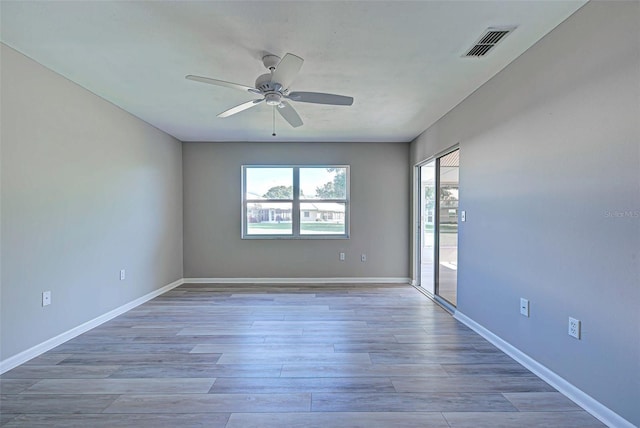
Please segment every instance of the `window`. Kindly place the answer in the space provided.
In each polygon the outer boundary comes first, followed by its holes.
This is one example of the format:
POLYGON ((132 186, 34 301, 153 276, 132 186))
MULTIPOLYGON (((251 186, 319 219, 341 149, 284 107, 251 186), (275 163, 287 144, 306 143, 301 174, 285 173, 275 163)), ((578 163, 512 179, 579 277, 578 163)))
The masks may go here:
POLYGON ((246 166, 242 166, 243 189, 242 238, 303 238, 307 239, 322 238, 349 238, 349 167, 329 165, 317 166, 246 166))

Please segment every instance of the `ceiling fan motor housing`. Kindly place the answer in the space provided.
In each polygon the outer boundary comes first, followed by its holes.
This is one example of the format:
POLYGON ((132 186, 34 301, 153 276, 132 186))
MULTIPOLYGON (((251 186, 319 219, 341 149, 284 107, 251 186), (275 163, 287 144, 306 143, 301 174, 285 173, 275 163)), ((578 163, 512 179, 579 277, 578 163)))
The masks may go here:
POLYGON ((272 81, 272 75, 269 73, 261 75, 257 78, 255 84, 255 88, 259 90, 264 93, 273 92, 281 92, 283 88, 281 84, 272 81))
POLYGON ((277 106, 281 104, 283 94, 282 89, 282 84, 272 81, 272 74, 268 74, 264 74, 258 77, 256 81, 255 87, 264 95, 266 104, 273 106, 277 106))

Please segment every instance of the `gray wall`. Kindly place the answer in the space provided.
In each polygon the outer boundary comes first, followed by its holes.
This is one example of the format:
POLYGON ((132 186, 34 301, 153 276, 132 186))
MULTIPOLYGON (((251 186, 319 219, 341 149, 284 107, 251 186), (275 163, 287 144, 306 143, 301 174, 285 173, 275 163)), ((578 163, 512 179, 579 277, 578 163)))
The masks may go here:
POLYGON ((425 132, 411 145, 411 157, 414 164, 458 142, 461 148, 461 208, 467 211, 467 223, 462 223, 459 238, 459 310, 636 425, 640 425, 640 177, 640 2, 590 2, 425 132), (566 334, 569 315, 582 320, 583 338, 579 342, 566 334), (530 299, 531 318, 522 317, 518 310, 520 296, 530 299))
POLYGON ((408 144, 398 143, 184 143, 183 148, 184 224, 184 269, 186 278, 226 278, 230 277, 251 278, 323 277, 409 277, 409 187, 408 144), (351 181, 351 240, 241 240, 241 164, 349 164, 351 181), (346 252, 346 262, 340 262, 337 255, 341 250, 346 252), (367 253, 368 260, 364 264, 360 260, 360 253, 367 253))
POLYGON ((181 143, 2 44, 1 107, 2 111, 1 146, 1 359, 5 359, 157 289, 182 277, 182 226, 181 143), (52 305, 41 307, 41 292, 45 290, 52 290, 52 305), (127 280, 119 281, 120 268, 126 269, 127 280))

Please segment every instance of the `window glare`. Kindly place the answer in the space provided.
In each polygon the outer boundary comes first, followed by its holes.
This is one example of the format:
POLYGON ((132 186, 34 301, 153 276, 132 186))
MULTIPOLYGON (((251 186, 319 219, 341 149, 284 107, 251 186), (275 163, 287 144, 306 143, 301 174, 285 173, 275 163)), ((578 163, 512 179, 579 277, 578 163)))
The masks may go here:
POLYGON ((246 199, 293 199, 293 194, 292 187, 293 185, 293 168, 246 168, 246 199))
POLYGON ((346 194, 345 183, 346 177, 346 168, 326 167, 315 167, 311 168, 300 168, 300 179, 301 199, 346 199, 346 194))

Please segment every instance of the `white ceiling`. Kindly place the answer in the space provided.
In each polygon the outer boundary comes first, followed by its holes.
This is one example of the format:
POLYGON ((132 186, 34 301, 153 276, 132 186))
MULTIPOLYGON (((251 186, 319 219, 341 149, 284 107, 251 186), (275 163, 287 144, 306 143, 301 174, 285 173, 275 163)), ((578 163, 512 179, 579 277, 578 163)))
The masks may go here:
POLYGON ((410 2, 244 1, 214 2, 192 1, 4 1, 0 2, 2 42, 149 123, 183 141, 410 141, 584 4, 586 1, 414 1, 410 2), (272 110, 263 104, 223 120, 215 115, 252 97, 247 93, 185 80, 187 74, 201 75, 252 86, 257 76, 267 71, 260 61, 265 52, 281 56, 290 51, 306 60, 291 90, 326 92, 352 96, 356 99, 351 107, 292 103, 305 123, 295 130, 277 116, 277 137, 271 137, 272 110), (461 57, 489 26, 517 25, 517 29, 482 59, 461 57))

